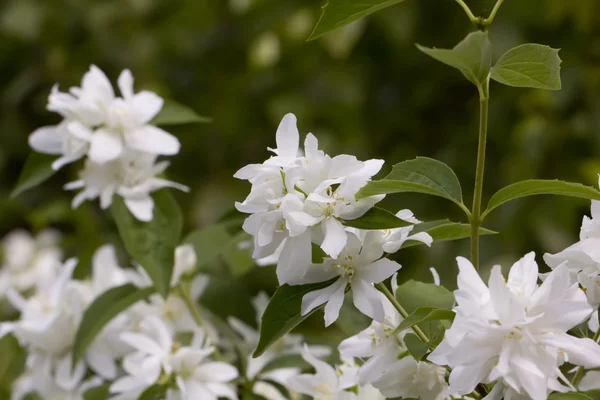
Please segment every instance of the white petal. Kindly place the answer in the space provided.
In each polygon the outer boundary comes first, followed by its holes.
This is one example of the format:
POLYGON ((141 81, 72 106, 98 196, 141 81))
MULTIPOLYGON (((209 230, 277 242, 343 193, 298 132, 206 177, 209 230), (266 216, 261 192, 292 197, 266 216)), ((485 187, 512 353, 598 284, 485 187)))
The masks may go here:
POLYGON ((174 155, 180 152, 180 143, 178 139, 169 133, 157 127, 148 125, 125 132, 125 141, 132 149, 148 153, 160 155, 174 155))
POLYGON ((341 287, 345 288, 346 284, 345 280, 339 278, 336 282, 322 289, 316 290, 308 293, 304 295, 302 299, 301 314, 303 316, 307 314, 317 307, 327 302, 334 293, 341 287))
POLYGON ((141 125, 149 123, 161 110, 165 101, 153 92, 143 91, 135 95, 132 99, 132 103, 135 109, 136 118, 137 122, 141 125))
POLYGON ((134 80, 131 71, 128 69, 124 69, 121 73, 118 78, 118 86, 120 91, 123 98, 128 99, 134 97, 134 90, 133 86, 134 84, 134 80))
POLYGON ((535 252, 530 252, 514 264, 511 268, 508 278, 508 283, 509 287, 517 286, 519 288, 523 290, 523 295, 527 297, 531 296, 534 291, 537 287, 538 273, 538 267, 535 261, 535 252))
POLYGON ((489 287, 490 297, 493 306, 498 315, 501 322, 507 324, 515 322, 523 321, 526 317, 524 308, 515 297, 511 290, 507 287, 501 272, 501 267, 498 265, 493 267, 489 281, 489 287))
MULTIPOLYGON (((346 283, 343 279, 339 279, 337 282, 342 281, 342 285, 340 285, 337 289, 331 296, 325 307, 324 311, 325 327, 328 327, 338 319, 341 308, 343 304, 345 295, 346 283)), ((336 286, 335 282, 332 286, 336 286)))
POLYGON ((68 391, 72 390, 79 385, 85 373, 86 369, 83 363, 80 361, 72 372, 71 355, 70 353, 61 359, 58 363, 56 367, 56 383, 62 388, 68 391))
POLYGON ((356 277, 371 283, 379 283, 393 275, 397 271, 401 268, 401 265, 394 261, 390 260, 386 258, 383 258, 368 265, 357 268, 357 273, 356 277))
POLYGON ((121 138, 118 133, 104 129, 98 129, 94 134, 90 145, 89 156, 92 161, 101 164, 111 161, 119 157, 123 151, 123 143, 121 138))
POLYGON ((296 118, 294 114, 289 113, 284 116, 279 125, 276 134, 277 152, 278 156, 286 158, 294 158, 298 156, 299 140, 299 135, 296 118))
POLYGON ((325 236, 321 247, 326 254, 333 258, 337 258, 346 244, 347 238, 344 225, 336 219, 330 217, 325 220, 322 225, 325 236))
POLYGON ((588 371, 583 378, 577 388, 582 391, 587 391, 600 389, 600 371, 588 371))
POLYGON ((384 322, 385 316, 385 312, 381 296, 379 295, 379 291, 373 287, 370 283, 359 279, 354 279, 351 283, 352 289, 352 293, 354 304, 359 311, 376 321, 380 322, 384 322))
POLYGON ((600 345, 588 338, 579 338, 565 334, 549 334, 544 336, 539 340, 543 343, 557 348, 561 351, 567 352, 568 358, 568 362, 575 365, 583 366, 587 368, 595 368, 600 367, 600 345))
POLYGON ((47 126, 36 129, 29 137, 29 144, 31 148, 38 152, 48 154, 54 154, 58 155, 63 153, 63 136, 61 135, 57 126, 47 126))
POLYGON ((201 377, 203 381, 214 382, 228 382, 238 377, 238 372, 236 368, 224 362, 209 362, 204 364, 197 368, 194 375, 197 377, 201 377))
POLYGON ((302 278, 308 266, 311 262, 312 254, 311 233, 307 231, 303 234, 295 237, 291 237, 287 238, 281 252, 276 272, 280 284, 290 283, 302 278))
POLYGON ((141 221, 148 222, 152 220, 153 216, 154 200, 149 196, 145 198, 125 198, 124 201, 126 205, 129 210, 137 219, 141 221))
POLYGON ((103 349, 93 349, 87 352, 85 357, 86 361, 92 370, 97 374, 103 378, 109 380, 114 380, 117 376, 117 366, 115 360, 107 353, 102 351, 103 349))

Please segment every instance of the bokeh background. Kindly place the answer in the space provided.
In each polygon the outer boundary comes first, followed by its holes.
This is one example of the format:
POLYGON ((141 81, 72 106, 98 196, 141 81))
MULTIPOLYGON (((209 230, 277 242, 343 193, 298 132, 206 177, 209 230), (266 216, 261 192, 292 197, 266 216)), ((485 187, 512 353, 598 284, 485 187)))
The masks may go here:
MULTIPOLYGON (((246 196, 250 185, 232 178, 234 171, 249 163, 262 162, 268 155, 266 146, 274 146, 276 125, 287 111, 297 114, 302 135, 312 131, 329 154, 351 153, 362 159, 379 158, 387 160, 380 177, 385 175, 395 163, 421 155, 441 159, 454 169, 461 180, 466 202, 470 205, 476 156, 478 103, 477 90, 456 71, 437 62, 417 50, 414 44, 451 48, 474 28, 453 0, 409 0, 315 41, 305 42, 320 15, 321 0, 1 0, 0 5, 0 235, 19 227, 37 231, 49 225, 64 231, 67 252, 86 261, 96 247, 108 241, 118 243, 111 217, 99 211, 97 203, 87 203, 75 212, 70 211, 71 193, 62 191, 62 184, 73 178, 75 168, 67 168, 36 189, 13 199, 8 197, 28 153, 27 136, 37 127, 58 122, 58 118, 44 109, 51 86, 57 82, 64 89, 77 84, 91 63, 100 66, 114 82, 122 68, 132 69, 138 87, 153 90, 215 119, 212 124, 188 125, 170 129, 182 142, 182 153, 173 159, 169 177, 192 188, 191 194, 175 194, 185 211, 187 231, 209 225, 246 196)), ((556 92, 510 88, 492 82, 488 151, 484 203, 494 191, 510 183, 527 178, 558 178, 597 186, 600 169, 600 3, 596 0, 506 0, 489 34, 497 57, 512 46, 532 41, 561 49, 563 90, 556 92)), ((586 200, 541 196, 507 204, 491 215, 485 225, 501 234, 482 239, 482 263, 502 263, 507 267, 527 252, 555 252, 576 241, 582 216, 590 210, 586 200)), ((400 277, 432 280, 427 269, 434 265, 450 287, 456 272, 454 257, 468 254, 468 240, 403 250, 396 257, 405 267, 400 277)), ((384 206, 393 211, 409 207, 421 220, 462 219, 461 211, 442 199, 404 193, 385 200, 384 206)), ((250 293, 275 289, 272 269, 253 270, 237 280, 250 293)), ((489 14, 495 0, 467 0, 475 14, 489 14)))

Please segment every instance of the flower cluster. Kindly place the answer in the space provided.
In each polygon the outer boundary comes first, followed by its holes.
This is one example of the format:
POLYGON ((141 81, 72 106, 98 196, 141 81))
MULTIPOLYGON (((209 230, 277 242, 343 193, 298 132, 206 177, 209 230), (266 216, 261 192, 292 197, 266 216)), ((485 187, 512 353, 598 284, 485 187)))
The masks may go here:
POLYGON ((39 128, 29 136, 29 144, 35 151, 59 156, 51 166, 55 170, 85 157, 85 166, 80 172, 79 179, 66 185, 66 190, 83 189, 73 199, 73 207, 77 207, 84 201, 99 198, 102 209, 109 207, 115 194, 123 198, 128 208, 140 221, 152 220, 154 203, 149 193, 164 187, 173 187, 187 192, 186 187, 158 177, 168 166, 167 162, 157 162, 157 157, 163 155, 176 155, 180 149, 180 143, 174 136, 150 123, 163 107, 163 99, 149 91, 134 92, 132 73, 126 69, 120 74, 118 81, 121 97, 116 96, 109 80, 99 68, 92 66, 82 79, 81 87, 71 87, 67 93, 59 91, 58 86, 54 86, 49 97, 47 109, 57 113, 64 118, 58 125, 39 128))
MULTIPOLYGON (((243 229, 254 237, 254 257, 264 263, 265 259, 277 262, 277 276, 280 284, 296 285, 332 281, 331 285, 304 295, 301 314, 306 314, 325 303, 325 321, 327 326, 333 323, 338 317, 347 287, 351 286, 355 306, 366 315, 378 321, 384 321, 384 311, 381 299, 372 284, 382 282, 401 268, 400 264, 383 257, 384 252, 396 252, 406 240, 417 240, 430 245, 432 240, 428 234, 423 232, 410 236, 412 226, 385 231, 363 231, 343 226, 343 221, 361 217, 385 196, 370 196, 357 199, 357 192, 382 168, 383 160, 370 160, 363 162, 350 155, 340 155, 331 157, 318 148, 318 141, 312 133, 307 134, 303 150, 299 148, 300 139, 295 116, 287 113, 282 120, 276 132, 277 149, 269 149, 275 154, 262 164, 251 164, 241 169, 235 174, 236 178, 248 180, 252 185, 250 193, 244 202, 235 204, 239 211, 252 214, 244 221, 243 229), (322 263, 314 264, 312 260, 312 244, 319 245, 325 255, 322 263)), ((413 224, 418 223, 409 210, 401 210, 397 216, 413 224)))

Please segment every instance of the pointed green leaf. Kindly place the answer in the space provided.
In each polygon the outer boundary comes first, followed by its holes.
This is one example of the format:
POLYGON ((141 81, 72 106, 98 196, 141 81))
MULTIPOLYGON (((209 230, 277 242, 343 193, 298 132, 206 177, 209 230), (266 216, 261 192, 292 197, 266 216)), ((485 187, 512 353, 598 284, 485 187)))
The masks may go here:
POLYGON ((308 40, 314 40, 329 32, 348 24, 356 20, 389 6, 402 2, 403 0, 328 0, 323 9, 322 14, 316 26, 308 40))
POLYGON ((403 341, 411 355, 418 361, 422 360, 429 348, 428 344, 421 341, 414 333, 409 333, 404 336, 403 341))
POLYGON ((107 383, 102 385, 93 387, 85 391, 83 396, 83 400, 106 400, 111 396, 109 391, 111 384, 107 383))
POLYGON ((440 309, 433 307, 419 307, 414 311, 407 316, 398 326, 395 330, 395 333, 399 333, 416 325, 424 322, 431 321, 446 320, 453 321, 455 316, 455 312, 447 309, 440 309))
POLYGON ((180 240, 183 221, 182 213, 176 201, 167 189, 163 189, 153 194, 154 204, 153 219, 149 222, 141 222, 130 213, 121 197, 117 196, 113 199, 112 211, 119 233, 127 251, 146 271, 152 280, 157 291, 166 299, 170 290, 170 284, 174 263, 174 251, 180 240))
POLYGON ((166 398, 168 387, 167 385, 160 385, 156 384, 148 388, 139 396, 137 400, 163 400, 166 398))
POLYGON ((13 198, 26 191, 44 182, 57 172, 52 168, 52 164, 58 157, 55 155, 49 155, 35 152, 31 152, 27 158, 18 181, 10 196, 13 198))
POLYGON ((498 61, 491 70, 491 78, 503 84, 510 86, 536 88, 551 90, 558 90, 561 88, 560 67, 562 61, 558 55, 559 49, 553 49, 547 46, 536 44, 524 44, 507 51, 498 61))
MULTIPOLYGON (((454 304, 454 295, 444 287, 431 284, 410 280, 399 286, 396 292, 396 298, 409 314, 414 312, 421 307, 430 307, 445 310, 451 310, 454 304)), ((439 329, 440 321, 429 321, 421 324, 420 327, 429 338, 439 329)))
POLYGON ((215 260, 224 250, 231 241, 232 237, 224 226, 220 224, 210 225, 194 231, 187 235, 183 242, 188 243, 193 245, 197 256, 197 263, 200 268, 215 260))
POLYGON ((596 190, 595 188, 576 183, 554 180, 528 180, 512 184, 501 189, 490 198, 487 208, 482 215, 482 219, 497 207, 511 200, 528 196, 546 194, 566 196, 595 200, 600 200, 600 191, 596 190))
POLYGON ((190 108, 172 100, 165 100, 163 107, 159 114, 151 121, 151 124, 156 125, 175 125, 195 123, 208 123, 212 122, 212 118, 205 117, 198 114, 190 108))
POLYGON ((390 174, 381 180, 370 182, 357 193, 357 199, 379 194, 410 192, 429 194, 445 198, 458 204, 462 204, 462 192, 459 180, 453 170, 441 161, 425 157, 418 157, 415 159, 402 162, 394 165, 390 174))
POLYGON ((355 228, 367 230, 390 229, 412 225, 413 224, 397 217, 392 213, 386 210, 377 207, 373 207, 362 216, 353 220, 345 220, 344 225, 355 228))
MULTIPOLYGON (((449 222, 449 220, 437 221, 427 222, 415 225, 415 229, 410 233, 426 232, 430 234, 434 242, 449 241, 462 239, 470 237, 471 229, 470 224, 449 222)), ((423 244, 422 242, 410 240, 404 243, 401 248, 404 248, 423 244)), ((487 235, 496 234, 499 233, 485 228, 480 228, 480 235, 487 235)))
POLYGON ((84 354, 88 347, 102 330, 113 318, 137 302, 146 298, 154 292, 154 288, 150 287, 141 289, 131 284, 127 284, 122 286, 111 288, 95 299, 93 303, 86 309, 78 329, 72 351, 72 365, 75 366, 84 354))
POLYGON ((492 52, 491 45, 486 32, 477 31, 471 33, 457 45, 452 49, 443 49, 429 48, 417 45, 418 49, 437 60, 443 63, 460 70, 467 79, 479 87, 481 87, 486 84, 491 67, 492 61, 492 52))
POLYGON ((270 346, 323 306, 316 308, 302 317, 301 312, 302 297, 306 294, 316 290, 322 289, 332 284, 335 280, 330 281, 313 284, 293 286, 285 284, 279 287, 271 299, 262 317, 260 337, 259 343, 254 353, 253 357, 258 357, 264 353, 270 346))
POLYGON ((583 392, 572 392, 562 393, 556 392, 554 393, 553 393, 548 396, 548 400, 592 400, 592 397, 583 392))

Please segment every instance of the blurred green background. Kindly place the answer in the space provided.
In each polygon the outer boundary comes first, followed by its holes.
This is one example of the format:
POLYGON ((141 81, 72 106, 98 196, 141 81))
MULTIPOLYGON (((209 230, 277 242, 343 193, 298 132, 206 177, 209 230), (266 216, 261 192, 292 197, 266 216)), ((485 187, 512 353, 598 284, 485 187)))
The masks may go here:
MULTIPOLYGON (((75 176, 76 167, 66 168, 43 185, 12 200, 8 197, 27 155, 27 135, 37 127, 58 122, 58 116, 45 110, 47 95, 55 82, 64 89, 77 84, 91 63, 100 66, 114 82, 122 68, 132 69, 139 89, 146 87, 215 119, 213 124, 183 126, 171 130, 182 142, 182 153, 172 159, 171 178, 192 187, 191 194, 175 194, 185 210, 187 231, 211 224, 248 193, 249 184, 232 178, 234 171, 247 164, 261 162, 268 157, 267 146, 273 146, 277 124, 287 111, 297 114, 302 135, 313 131, 328 154, 351 153, 362 159, 385 158, 384 175, 394 163, 420 155, 438 158, 456 169, 469 205, 474 176, 478 106, 477 91, 460 73, 432 60, 415 48, 415 42, 428 46, 452 47, 474 28, 453 0, 409 0, 311 43, 305 41, 318 18, 323 0, 2 0, 0 6, 0 234, 21 226, 36 231, 50 224, 66 233, 66 251, 85 260, 97 246, 107 241, 117 241, 111 219, 100 212, 96 203, 87 203, 73 214, 69 207, 72 195, 60 187, 75 176)), ((596 186, 600 169, 600 3, 596 0, 506 0, 490 33, 497 57, 513 46, 531 41, 561 48, 563 89, 558 92, 509 88, 492 82, 488 155, 484 192, 486 200, 494 191, 510 183, 527 178, 559 178, 596 186)), ((486 227, 500 231, 500 235, 482 239, 482 264, 502 262, 506 268, 527 251, 554 252, 576 241, 582 215, 589 211, 588 201, 554 197, 537 197, 504 205, 486 221, 486 227)), ((456 268, 454 257, 468 254, 468 240, 434 245, 430 251, 420 246, 402 251, 396 257, 405 267, 402 276, 431 280, 427 269, 434 265, 451 287, 456 268)), ((396 195, 383 203, 392 211, 409 207, 422 220, 463 218, 459 209, 441 199, 419 195, 396 195)), ((243 278, 253 292, 263 287, 273 289, 272 269, 243 278)), ((476 14, 489 14, 495 0, 467 1, 476 14)))

